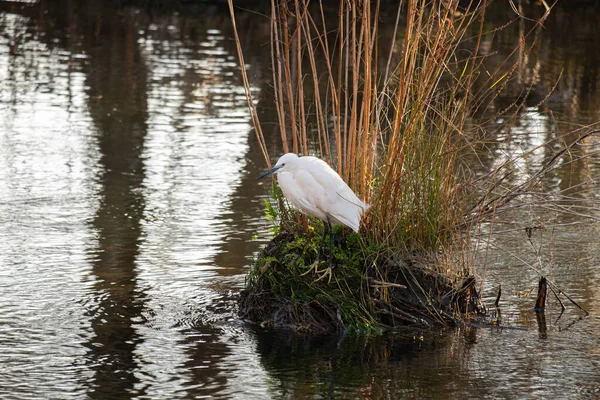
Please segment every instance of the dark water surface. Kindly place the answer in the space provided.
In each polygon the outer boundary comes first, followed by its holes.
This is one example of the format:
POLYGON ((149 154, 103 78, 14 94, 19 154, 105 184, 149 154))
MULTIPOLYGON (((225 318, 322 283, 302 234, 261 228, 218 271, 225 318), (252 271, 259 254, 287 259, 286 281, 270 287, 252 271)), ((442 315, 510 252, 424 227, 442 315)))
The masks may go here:
MULTIPOLYGON (((254 255, 270 235, 261 204, 268 190, 253 180, 265 166, 249 122, 249 115, 239 73, 228 13, 220 7, 203 5, 172 10, 160 5, 147 10, 110 1, 0 2, 0 397, 4 399, 73 398, 391 398, 600 398, 600 228, 554 209, 520 208, 505 216, 504 234, 494 236, 492 247, 477 254, 477 273, 485 278, 486 303, 491 306, 498 283, 503 283, 502 311, 507 328, 475 328, 369 337, 302 338, 251 328, 236 319, 235 298, 254 255), (559 319, 559 305, 551 300, 545 324, 536 319, 528 292, 535 287, 541 269, 592 314, 586 318, 571 305, 559 319), (541 263, 523 233, 523 228, 542 220, 549 229, 534 242, 540 245, 541 263)), ((600 14, 593 7, 557 10, 538 33, 539 46, 527 55, 522 79, 533 89, 514 132, 541 132, 519 140, 501 135, 482 161, 483 169, 492 169, 506 155, 526 151, 564 129, 600 120, 600 14), (537 104, 562 77, 545 105, 537 104)), ((274 120, 269 91, 269 23, 260 13, 240 11, 238 23, 254 90, 264 121, 274 120)), ((600 161, 597 138, 590 138, 578 151, 590 156, 562 167, 546 180, 548 192, 564 193, 574 186, 571 210, 584 203, 586 213, 598 216, 600 161)), ((484 44, 491 51, 511 49, 518 41, 518 23, 484 44)), ((522 179, 551 156, 540 150, 522 168, 522 179)), ((280 148, 274 128, 265 129, 271 150, 280 148)), ((498 21, 512 16, 509 8, 494 11, 498 21)), ((494 105, 500 110, 514 98, 499 98, 494 105)))

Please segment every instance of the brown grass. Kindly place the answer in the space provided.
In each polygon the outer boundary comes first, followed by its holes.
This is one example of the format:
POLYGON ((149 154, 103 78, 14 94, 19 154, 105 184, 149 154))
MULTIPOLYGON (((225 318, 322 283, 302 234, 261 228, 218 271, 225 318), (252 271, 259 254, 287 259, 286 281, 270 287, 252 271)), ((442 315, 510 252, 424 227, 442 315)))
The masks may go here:
MULTIPOLYGON (((370 241, 405 250, 428 250, 452 242, 473 218, 474 207, 482 200, 473 199, 468 168, 459 168, 460 156, 467 149, 482 145, 473 142, 469 134, 469 117, 496 97, 517 70, 519 60, 510 65, 512 53, 497 71, 481 74, 484 57, 478 53, 482 37, 493 32, 483 32, 487 1, 461 9, 457 2, 418 0, 403 1, 396 12, 392 37, 382 37, 378 26, 382 17, 379 2, 362 1, 350 2, 340 1, 336 15, 324 9, 323 3, 304 0, 277 1, 271 0, 272 64, 275 102, 284 152, 318 155, 332 165, 356 193, 373 206, 363 218, 362 231, 370 241)), ((248 89, 247 90, 253 121, 267 164, 271 162, 248 89)), ((523 39, 537 32, 541 20, 528 32, 522 32, 523 39)), ((241 50, 238 46, 245 86, 247 81, 241 50)), ((233 2, 229 0, 230 10, 235 22, 233 2)), ((528 50, 522 45, 514 52, 523 52, 528 50)))
MULTIPOLYGON (((470 230, 507 209, 513 200, 528 193, 578 141, 565 145, 553 158, 528 180, 515 185, 506 184, 515 160, 510 159, 486 176, 472 174, 464 157, 465 153, 474 154, 487 144, 475 134, 486 129, 474 123, 473 114, 482 112, 506 87, 511 79, 520 79, 524 56, 532 45, 547 13, 528 31, 522 26, 520 46, 494 71, 484 71, 480 46, 485 35, 494 35, 484 29, 487 0, 460 10, 458 2, 419 0, 402 1, 396 12, 392 37, 385 37, 378 24, 385 19, 379 2, 340 0, 335 16, 320 2, 271 0, 272 65, 275 102, 284 152, 318 155, 332 165, 355 192, 372 205, 361 223, 363 263, 354 283, 348 284, 348 274, 336 281, 339 291, 335 296, 324 288, 318 293, 308 292, 311 319, 316 309, 335 323, 336 313, 345 302, 357 305, 346 312, 350 319, 394 325, 395 321, 409 321, 421 312, 440 321, 454 320, 454 316, 440 316, 460 298, 460 310, 477 308, 477 293, 471 290, 475 283, 470 274, 470 230), (436 253, 435 267, 419 268, 421 260, 428 260, 436 253), (415 302, 405 303, 407 292, 399 286, 407 286, 415 302), (314 308, 320 293, 328 295, 314 308), (416 262, 406 262, 417 253, 416 262)), ((267 273, 260 268, 251 273, 250 283, 269 291, 275 286, 289 288, 286 279, 296 279, 297 270, 281 263, 277 256, 287 254, 287 249, 270 255, 266 248, 262 261, 271 258, 263 267, 279 266, 267 273), (277 268, 287 271, 278 275, 277 268)), ((270 159, 250 97, 253 122, 268 166, 270 159)), ((508 131, 522 105, 518 99, 504 112, 515 111, 504 128, 508 131)), ((311 240, 289 230, 290 242, 311 240)), ((301 282, 310 291, 317 287, 313 281, 301 282)), ((579 140, 593 134, 588 130, 577 133, 579 140)), ((311 261, 311 247, 300 246, 311 261)), ((229 0, 231 15, 235 21, 233 3, 229 0)), ((290 310, 298 304, 288 298, 290 310)), ((243 56, 238 47, 244 77, 243 56)), ((289 293, 297 292, 296 281, 289 293)))

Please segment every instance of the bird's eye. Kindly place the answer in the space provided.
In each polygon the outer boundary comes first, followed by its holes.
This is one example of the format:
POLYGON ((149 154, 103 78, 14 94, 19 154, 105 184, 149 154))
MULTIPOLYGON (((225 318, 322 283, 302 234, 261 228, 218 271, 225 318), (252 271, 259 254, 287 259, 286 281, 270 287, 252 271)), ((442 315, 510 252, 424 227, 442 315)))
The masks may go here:
POLYGON ((283 168, 285 165, 285 163, 283 163, 282 166, 283 168))

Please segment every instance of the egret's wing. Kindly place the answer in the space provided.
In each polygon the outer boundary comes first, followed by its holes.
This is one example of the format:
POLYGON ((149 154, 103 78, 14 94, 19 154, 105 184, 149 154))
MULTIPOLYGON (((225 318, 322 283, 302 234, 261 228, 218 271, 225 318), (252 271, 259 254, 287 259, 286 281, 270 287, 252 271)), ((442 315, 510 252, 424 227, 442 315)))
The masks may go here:
MULTIPOLYGON (((324 210, 331 215, 338 214, 349 216, 356 213, 359 216, 352 216, 352 220, 359 220, 361 215, 369 206, 361 200, 335 171, 324 161, 314 157, 302 157, 308 159, 306 165, 316 181, 323 187, 326 188, 327 204, 324 205, 324 210)), ((348 226, 353 226, 353 223, 348 226)))
POLYGON ((302 157, 307 160, 303 165, 304 169, 295 173, 296 179, 298 183, 304 190, 310 201, 310 203, 320 211, 322 216, 314 215, 326 220, 326 215, 330 217, 334 223, 341 224, 349 227, 358 232, 361 214, 366 206, 352 191, 336 172, 332 169, 322 160, 312 157, 302 157))
POLYGON ((336 193, 338 198, 329 200, 335 202, 339 201, 351 203, 362 209, 366 209, 367 205, 357 197, 355 193, 351 189, 337 173, 324 161, 315 157, 302 157, 303 160, 306 160, 306 168, 313 176, 320 186, 327 188, 327 193, 336 193))
POLYGON ((324 214, 318 207, 313 196, 315 189, 318 184, 307 171, 300 170, 293 173, 280 173, 278 177, 278 182, 286 198, 294 207, 307 214, 319 218, 323 218, 324 214))
MULTIPOLYGON (((337 192, 332 195, 336 197, 333 203, 330 211, 328 212, 337 223, 342 224, 351 228, 358 233, 361 216, 364 210, 361 206, 342 197, 337 192)), ((365 203, 359 202, 363 204, 365 203)))

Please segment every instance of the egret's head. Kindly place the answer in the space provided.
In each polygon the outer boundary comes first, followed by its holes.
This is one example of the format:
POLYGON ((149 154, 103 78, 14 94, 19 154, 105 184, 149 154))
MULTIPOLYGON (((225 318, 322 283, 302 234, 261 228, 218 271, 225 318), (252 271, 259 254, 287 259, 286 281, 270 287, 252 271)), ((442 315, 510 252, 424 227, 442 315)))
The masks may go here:
POLYGON ((294 153, 287 153, 279 158, 275 166, 265 172, 256 179, 259 180, 273 173, 277 174, 284 171, 291 169, 295 162, 299 157, 294 153))

